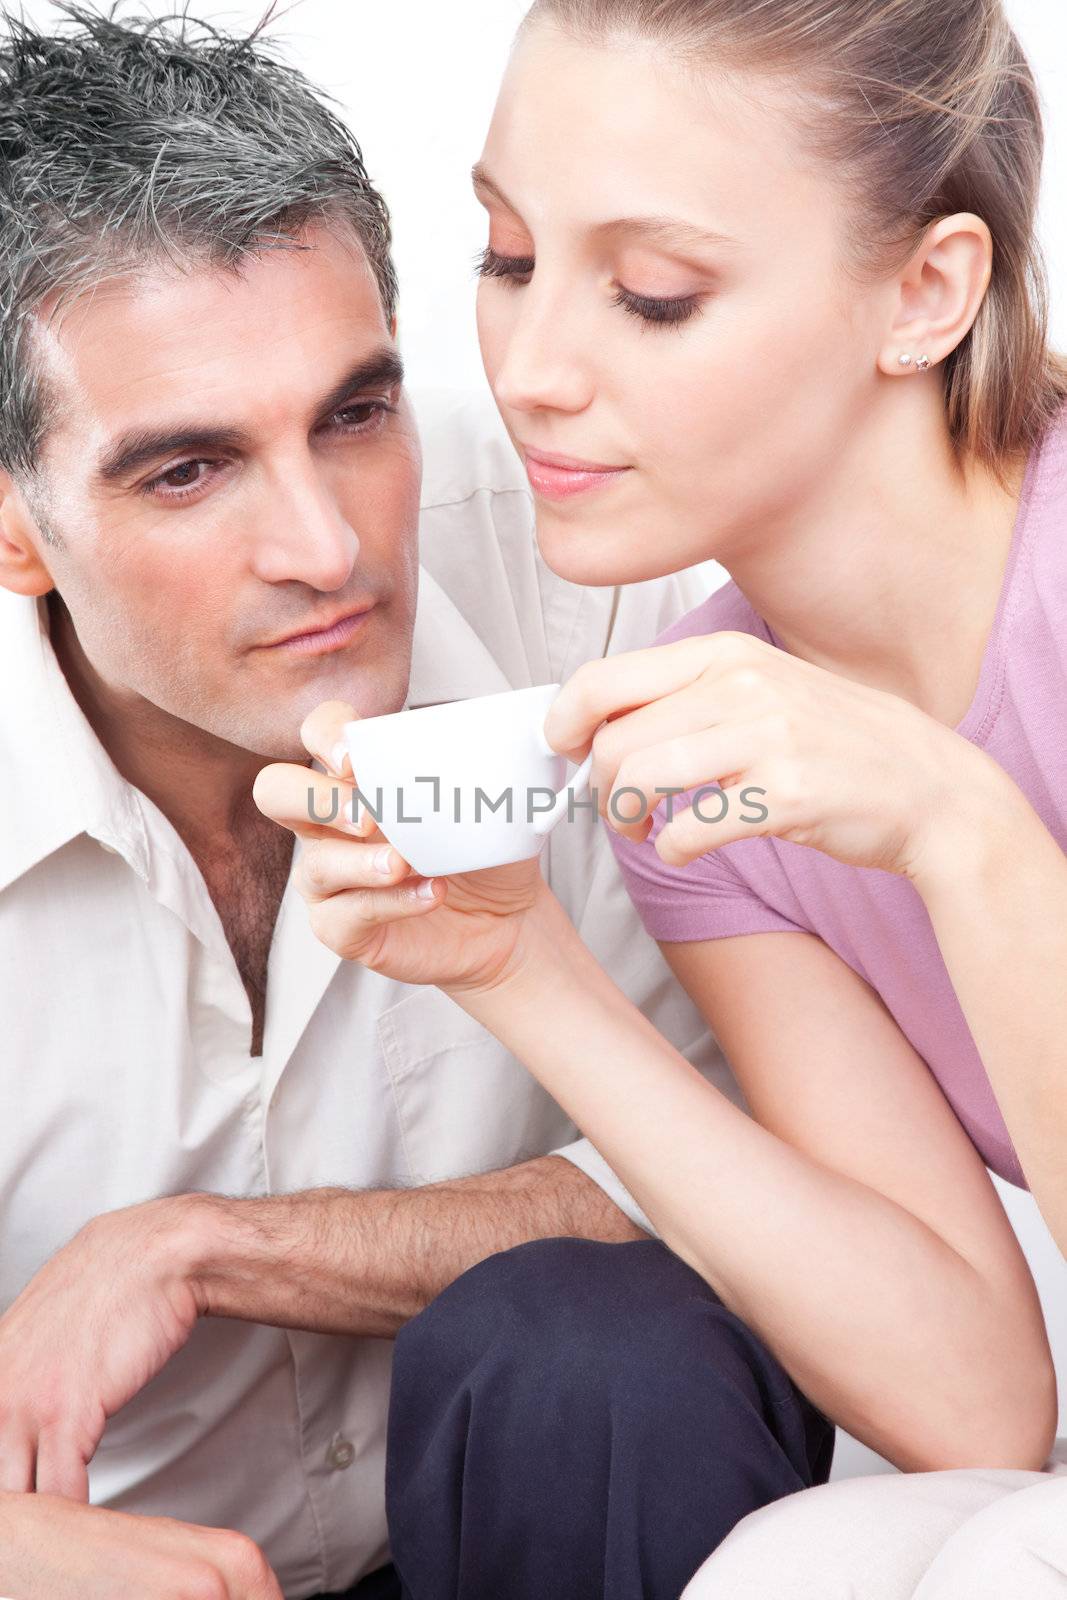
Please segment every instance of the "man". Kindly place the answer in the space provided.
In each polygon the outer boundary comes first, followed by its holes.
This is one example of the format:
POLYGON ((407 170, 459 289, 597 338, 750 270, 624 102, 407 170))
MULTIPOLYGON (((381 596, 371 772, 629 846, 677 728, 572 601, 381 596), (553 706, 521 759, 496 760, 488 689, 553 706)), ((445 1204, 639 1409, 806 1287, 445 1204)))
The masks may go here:
MULTIPOLYGON (((397 348, 388 219, 349 134, 297 76, 252 41, 80 13, 56 36, 11 17, 0 67, 0 385, 0 627, 4 812, 0 851, 0 980, 6 1028, 0 1145, 0 1593, 22 1600, 195 1596, 400 1595, 411 1597, 670 1594, 744 1512, 824 1471, 826 1424, 805 1404, 765 1398, 785 1375, 700 1281, 646 1234, 640 1213, 602 1161, 519 1066, 440 994, 389 984, 316 943, 292 881, 293 839, 256 810, 252 784, 266 762, 307 759, 299 731, 314 706, 344 699, 362 716, 563 678, 588 656, 645 642, 693 597, 684 583, 585 592, 552 577, 536 557, 528 492, 517 465, 477 408, 444 405, 426 416, 426 478, 397 348), (678 1364, 645 1353, 640 1312, 653 1305, 678 1364), (394 1336, 405 1358, 392 1403, 387 1531, 385 1456, 394 1336), (443 1406, 430 1448, 412 1423, 443 1406), (501 1394, 524 1432, 492 1422, 501 1394)), ((711 1041, 632 916, 600 834, 588 817, 556 832, 545 855, 551 883, 596 952, 675 1043, 721 1075, 711 1041)))

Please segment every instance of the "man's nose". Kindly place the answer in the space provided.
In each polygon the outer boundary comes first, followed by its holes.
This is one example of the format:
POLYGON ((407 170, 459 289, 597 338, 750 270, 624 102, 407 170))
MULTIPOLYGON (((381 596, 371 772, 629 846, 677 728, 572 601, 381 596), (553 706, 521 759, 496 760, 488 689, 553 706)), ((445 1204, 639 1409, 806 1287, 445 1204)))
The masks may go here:
POLYGON ((297 467, 292 464, 271 479, 267 491, 269 506, 253 535, 253 568, 258 577, 268 583, 298 582, 324 592, 340 590, 350 578, 360 550, 359 537, 345 516, 332 490, 311 459, 297 467))
POLYGON ((529 412, 544 409, 573 413, 583 411, 592 401, 594 390, 593 367, 588 342, 588 329, 582 329, 580 312, 560 293, 538 286, 536 277, 518 296, 519 307, 493 380, 494 394, 501 405, 517 412, 529 412))

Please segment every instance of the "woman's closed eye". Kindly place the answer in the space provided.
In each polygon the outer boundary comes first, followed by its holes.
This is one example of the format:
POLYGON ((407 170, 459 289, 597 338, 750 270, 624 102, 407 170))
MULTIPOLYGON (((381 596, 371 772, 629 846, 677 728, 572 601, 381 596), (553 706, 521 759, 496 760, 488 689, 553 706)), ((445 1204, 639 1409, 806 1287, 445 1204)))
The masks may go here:
MULTIPOLYGON (((679 327, 701 311, 701 296, 696 294, 671 297, 642 295, 616 283, 612 304, 649 325, 679 327)), ((482 277, 500 279, 518 287, 528 284, 534 272, 535 260, 529 256, 504 256, 489 246, 477 257, 477 272, 482 277)))
POLYGON ((617 285, 617 290, 612 303, 645 322, 652 325, 677 327, 687 322, 701 310, 701 298, 697 295, 673 297, 657 297, 641 295, 617 285))
POLYGON ((477 257, 476 270, 481 277, 502 279, 517 283, 527 283, 534 272, 534 257, 506 256, 495 251, 491 246, 487 246, 477 257))

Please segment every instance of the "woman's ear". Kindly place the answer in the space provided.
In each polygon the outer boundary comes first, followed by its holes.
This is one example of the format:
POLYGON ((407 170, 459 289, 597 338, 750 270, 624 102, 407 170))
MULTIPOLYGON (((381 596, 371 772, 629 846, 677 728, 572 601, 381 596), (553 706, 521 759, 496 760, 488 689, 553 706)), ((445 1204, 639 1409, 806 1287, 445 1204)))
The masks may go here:
POLYGON ((55 587, 54 580, 40 554, 38 545, 44 541, 22 493, 8 472, 0 468, 0 586, 16 593, 32 596, 44 595, 55 587))
POLYGON ((879 359, 879 369, 892 376, 908 376, 924 370, 923 357, 931 367, 942 361, 962 342, 973 325, 990 283, 993 258, 993 240, 987 224, 975 214, 959 213, 939 220, 927 229, 922 242, 898 276, 899 293, 892 327, 879 359))

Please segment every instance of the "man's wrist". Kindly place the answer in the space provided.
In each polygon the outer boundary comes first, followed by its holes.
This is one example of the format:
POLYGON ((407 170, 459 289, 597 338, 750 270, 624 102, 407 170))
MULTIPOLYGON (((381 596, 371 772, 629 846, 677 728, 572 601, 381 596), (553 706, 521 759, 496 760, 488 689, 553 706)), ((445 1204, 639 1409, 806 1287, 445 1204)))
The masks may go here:
POLYGON ((158 1224, 154 1237, 158 1247, 161 1267, 175 1274, 192 1291, 199 1316, 218 1315, 218 1290, 229 1266, 247 1246, 247 1227, 242 1225, 239 1202, 207 1193, 190 1193, 148 1203, 157 1212, 158 1224))
POLYGON ((204 1194, 184 1196, 179 1205, 183 1238, 179 1256, 201 1317, 224 1317, 290 1328, 308 1328, 318 1331, 350 1331, 348 1317, 358 1308, 358 1282, 365 1271, 363 1212, 387 1194, 325 1187, 287 1195, 234 1198, 204 1194), (338 1284, 343 1282, 344 1319, 337 1324, 338 1284))

